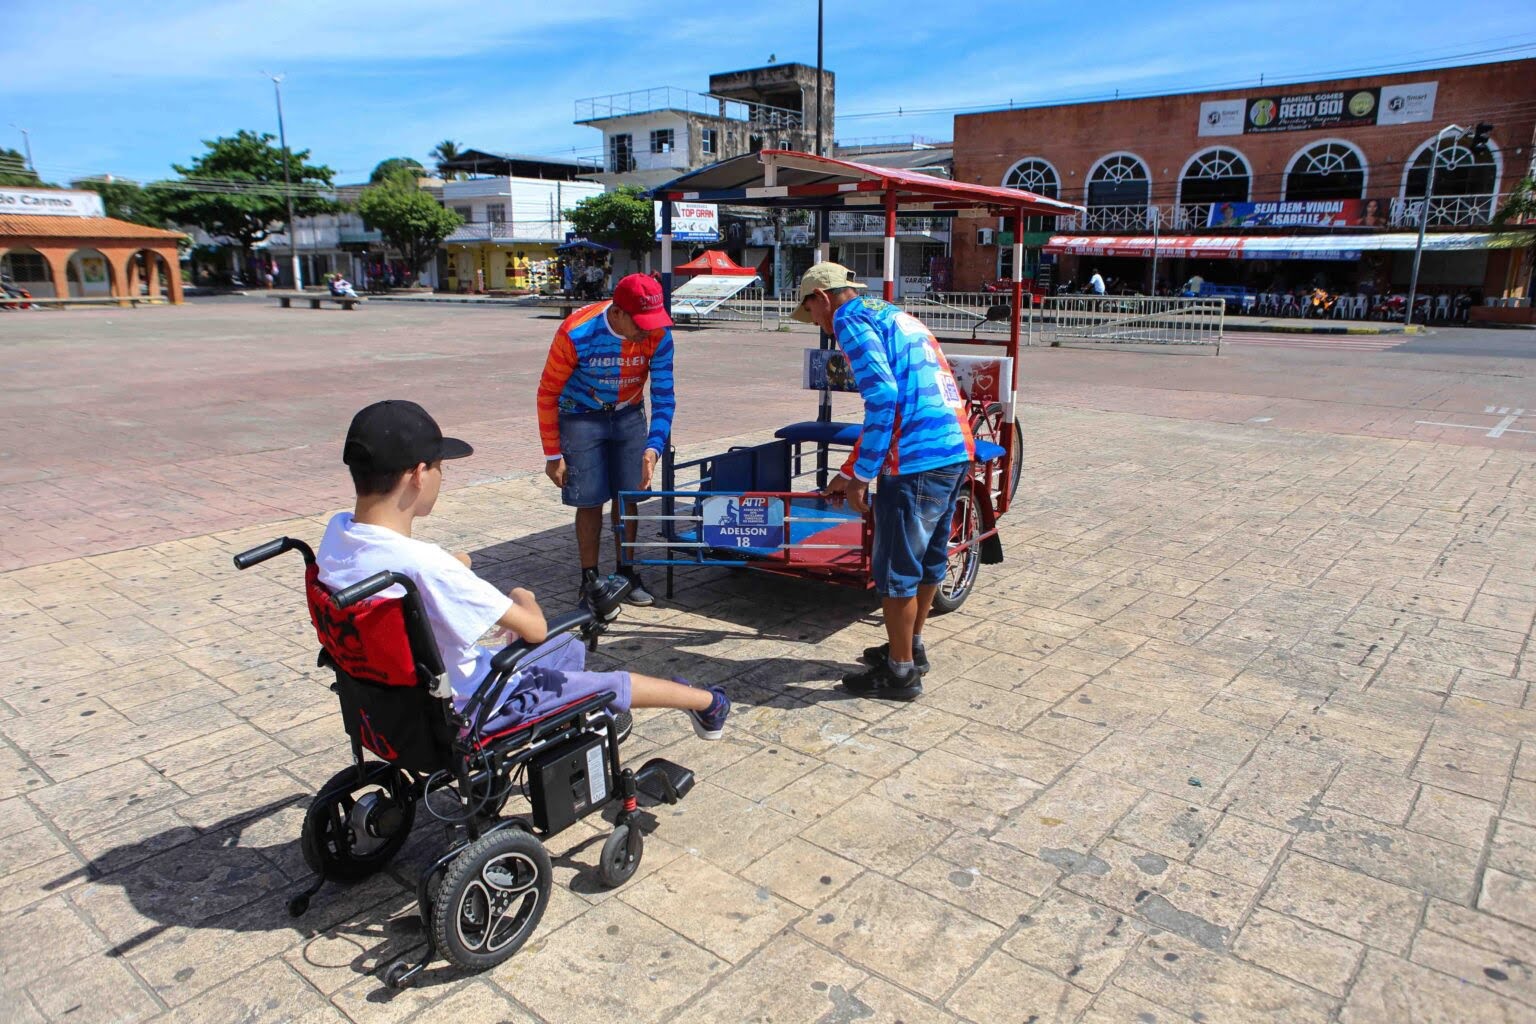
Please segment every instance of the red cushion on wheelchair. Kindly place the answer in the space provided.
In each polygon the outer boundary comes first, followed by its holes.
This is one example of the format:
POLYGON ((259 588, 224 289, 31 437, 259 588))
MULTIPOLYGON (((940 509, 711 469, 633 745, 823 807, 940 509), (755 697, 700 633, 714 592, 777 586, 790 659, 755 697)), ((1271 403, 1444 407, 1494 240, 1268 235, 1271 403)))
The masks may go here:
POLYGON ((306 598, 319 643, 341 671, 354 678, 390 686, 411 687, 419 683, 405 623, 402 599, 377 597, 362 601, 343 609, 336 606, 332 593, 318 578, 318 566, 310 565, 306 571, 306 598))

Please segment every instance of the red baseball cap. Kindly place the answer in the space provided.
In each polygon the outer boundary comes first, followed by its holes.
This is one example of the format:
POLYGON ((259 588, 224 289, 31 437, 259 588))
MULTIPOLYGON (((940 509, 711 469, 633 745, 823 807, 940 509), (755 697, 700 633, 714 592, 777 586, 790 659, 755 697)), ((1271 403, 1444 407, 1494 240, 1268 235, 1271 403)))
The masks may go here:
POLYGON ((630 274, 621 279, 613 290, 613 304, 632 318, 640 329, 650 331, 672 327, 673 323, 665 308, 661 284, 651 277, 641 274, 630 274))

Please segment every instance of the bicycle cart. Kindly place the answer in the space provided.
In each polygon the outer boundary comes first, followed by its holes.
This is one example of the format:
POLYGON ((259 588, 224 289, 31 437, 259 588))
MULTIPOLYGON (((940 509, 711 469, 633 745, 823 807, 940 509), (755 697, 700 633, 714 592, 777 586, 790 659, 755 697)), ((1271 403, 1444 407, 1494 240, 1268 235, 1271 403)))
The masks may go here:
MULTIPOLYGON (((832 420, 832 392, 856 390, 845 358, 824 332, 816 348, 805 351, 801 386, 819 393, 816 419, 778 427, 771 441, 681 462, 670 444, 662 459, 660 492, 625 492, 622 500, 645 503, 633 517, 644 527, 635 541, 624 543, 624 558, 631 565, 666 567, 668 596, 672 596, 677 567, 724 566, 870 589, 873 519, 820 497, 835 469, 834 457, 853 448, 862 424, 832 420)), ((1014 234, 1014 267, 1022 266, 1025 217, 1071 215, 1082 208, 1022 190, 969 184, 912 172, 781 150, 768 150, 715 164, 662 185, 651 194, 662 203, 662 283, 670 310, 672 270, 672 202, 726 203, 736 207, 787 208, 819 211, 818 261, 830 258, 829 211, 883 211, 885 224, 884 299, 894 300, 897 213, 953 217, 955 225, 989 224, 1006 217, 1014 234)), ((941 344, 1002 348, 980 356, 946 353, 962 394, 976 441, 976 457, 968 488, 961 494, 952 523, 948 574, 935 601, 936 612, 957 609, 972 590, 980 566, 1003 560, 997 520, 1009 509, 1020 481, 1022 434, 1015 417, 1023 284, 1014 280, 1010 300, 971 315, 977 327, 987 321, 1008 321, 1007 340, 935 334, 941 344)))

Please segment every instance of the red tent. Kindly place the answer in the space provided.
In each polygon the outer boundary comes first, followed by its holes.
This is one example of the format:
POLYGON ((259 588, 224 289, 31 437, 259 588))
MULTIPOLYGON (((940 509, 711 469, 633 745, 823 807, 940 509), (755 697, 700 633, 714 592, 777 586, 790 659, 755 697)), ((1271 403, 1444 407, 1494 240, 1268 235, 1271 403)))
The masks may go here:
POLYGON ((754 269, 738 265, 724 252, 716 250, 707 250, 698 257, 675 268, 677 274, 704 274, 724 276, 743 276, 748 277, 757 276, 758 272, 754 269))

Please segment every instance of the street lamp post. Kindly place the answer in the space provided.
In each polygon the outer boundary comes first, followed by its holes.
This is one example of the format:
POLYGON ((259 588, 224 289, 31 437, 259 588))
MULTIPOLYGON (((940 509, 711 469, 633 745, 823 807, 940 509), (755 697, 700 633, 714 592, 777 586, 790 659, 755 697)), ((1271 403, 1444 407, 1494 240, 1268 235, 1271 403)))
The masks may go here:
POLYGON ((297 249, 296 228, 289 165, 289 152, 286 143, 281 100, 280 84, 284 77, 282 74, 266 75, 273 81, 277 110, 280 146, 282 150, 283 167, 288 226, 287 234, 290 245, 291 265, 295 291, 303 288, 303 284, 299 257, 297 249))
POLYGON ((20 132, 23 136, 27 167, 35 176, 36 170, 30 147, 29 130, 11 122, 11 126, 20 132))
POLYGON ((1451 123, 1437 132, 1433 146, 1424 196, 1421 207, 1416 245, 1405 314, 1405 324, 1411 324, 1413 316, 1424 241, 1426 232, 1429 209, 1432 199, 1436 169, 1438 164, 1441 144, 1445 133, 1454 131, 1459 136, 1466 134, 1467 129, 1451 123))

